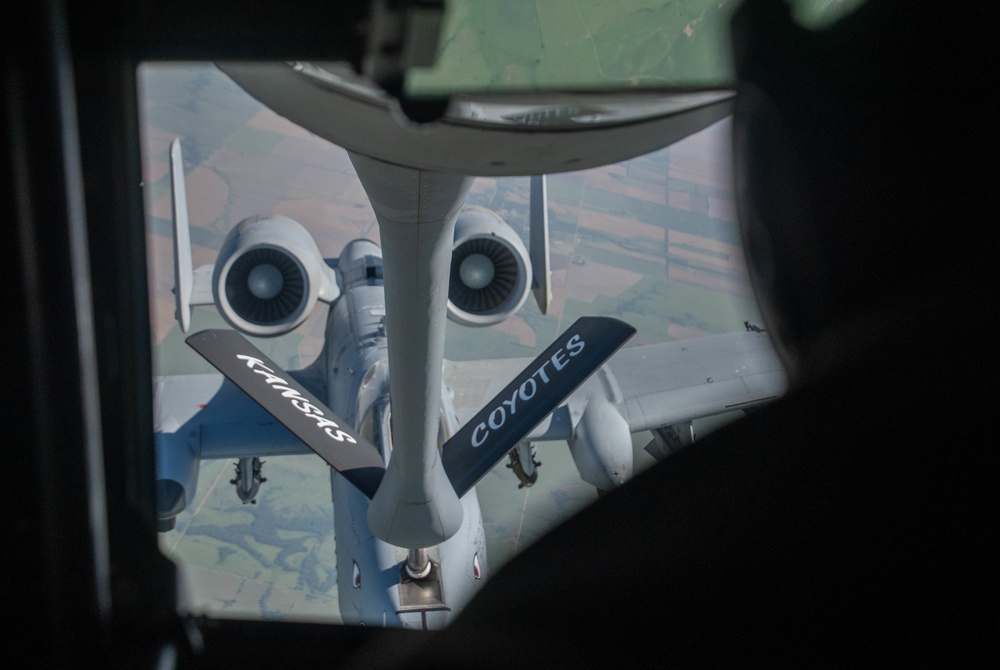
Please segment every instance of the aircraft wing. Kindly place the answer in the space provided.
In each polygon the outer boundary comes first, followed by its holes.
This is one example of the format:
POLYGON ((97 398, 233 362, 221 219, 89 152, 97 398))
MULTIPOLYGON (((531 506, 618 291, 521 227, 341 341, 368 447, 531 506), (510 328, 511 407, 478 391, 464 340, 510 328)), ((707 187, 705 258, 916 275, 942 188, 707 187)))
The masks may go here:
MULTIPOLYGON (((219 373, 164 376, 154 378, 154 429, 159 441, 172 434, 182 436, 197 458, 225 458, 313 453, 308 447, 238 387, 219 373)), ((289 373, 293 378, 316 396, 325 397, 325 390, 318 375, 310 368, 289 373)))
MULTIPOLYGON (((571 439, 591 396, 597 395, 608 401, 624 419, 632 433, 689 421, 767 402, 783 393, 786 387, 786 377, 765 333, 740 332, 631 347, 621 350, 524 439, 534 441, 571 439)), ((528 359, 499 359, 468 361, 445 361, 445 381, 454 392, 454 403, 460 421, 467 421, 484 403, 509 382, 514 371, 521 369, 528 359)))

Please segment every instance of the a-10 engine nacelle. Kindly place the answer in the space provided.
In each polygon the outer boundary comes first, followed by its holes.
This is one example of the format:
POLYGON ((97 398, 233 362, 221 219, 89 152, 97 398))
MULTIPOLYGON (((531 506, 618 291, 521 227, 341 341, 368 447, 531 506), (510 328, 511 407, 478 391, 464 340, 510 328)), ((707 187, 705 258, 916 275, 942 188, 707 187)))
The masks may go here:
POLYGON ((449 319, 467 326, 491 326, 515 314, 525 302, 532 284, 531 268, 527 251, 517 233, 494 212, 477 206, 467 206, 461 210, 456 220, 449 289, 448 313, 449 319))
POLYGON ((330 268, 325 263, 313 238, 298 222, 280 215, 271 215, 246 218, 228 233, 213 269, 212 288, 215 304, 224 317, 235 329, 254 336, 277 336, 295 329, 310 315, 318 299, 328 300, 336 296, 338 289, 330 268))

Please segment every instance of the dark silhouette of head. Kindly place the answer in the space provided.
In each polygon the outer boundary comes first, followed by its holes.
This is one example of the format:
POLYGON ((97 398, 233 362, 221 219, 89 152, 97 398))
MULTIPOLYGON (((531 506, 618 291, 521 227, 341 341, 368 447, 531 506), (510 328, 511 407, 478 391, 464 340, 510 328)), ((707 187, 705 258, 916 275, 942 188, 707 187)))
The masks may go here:
POLYGON ((815 361, 819 348, 826 359, 837 356, 834 334, 845 324, 874 323, 901 305, 915 303, 930 293, 968 290, 969 255, 975 244, 953 232, 974 229, 976 203, 955 198, 968 178, 964 161, 983 150, 976 146, 974 101, 969 96, 967 60, 961 56, 971 39, 973 17, 964 17, 961 31, 938 14, 895 3, 871 1, 827 29, 815 31, 798 26, 781 0, 749 0, 733 18, 733 50, 738 82, 734 135, 737 203, 750 272, 768 328, 794 380, 815 361))

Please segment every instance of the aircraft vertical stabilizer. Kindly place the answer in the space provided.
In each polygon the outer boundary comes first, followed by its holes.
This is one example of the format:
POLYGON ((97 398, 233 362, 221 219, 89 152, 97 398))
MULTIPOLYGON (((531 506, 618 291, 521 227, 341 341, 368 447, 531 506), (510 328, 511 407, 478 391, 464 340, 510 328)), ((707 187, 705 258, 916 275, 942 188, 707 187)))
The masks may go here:
POLYGON ((530 187, 530 210, 529 214, 530 232, 530 247, 529 252, 532 269, 532 292, 542 314, 547 314, 552 295, 551 288, 548 219, 546 179, 544 175, 531 176, 530 187))
POLYGON ((190 226, 187 207, 184 171, 180 140, 176 138, 170 144, 170 170, 172 190, 171 200, 173 224, 174 262, 175 283, 174 287, 176 311, 174 316, 180 324, 183 332, 188 332, 191 323, 192 307, 202 305, 213 305, 215 301, 212 292, 211 282, 213 269, 213 265, 205 265, 193 270, 190 234, 190 226))
POLYGON ((176 317, 180 324, 183 332, 187 332, 190 326, 191 316, 191 298, 193 283, 193 274, 189 226, 183 165, 179 140, 175 138, 170 144, 170 154, 172 197, 175 285, 176 317))

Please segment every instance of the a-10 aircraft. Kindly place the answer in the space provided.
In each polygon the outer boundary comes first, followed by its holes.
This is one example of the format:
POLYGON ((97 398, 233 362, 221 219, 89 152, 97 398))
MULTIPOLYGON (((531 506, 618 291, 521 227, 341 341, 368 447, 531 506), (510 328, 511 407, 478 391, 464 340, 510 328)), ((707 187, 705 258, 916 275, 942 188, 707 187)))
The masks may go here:
POLYGON ((156 378, 157 516, 166 530, 194 496, 201 459, 238 458, 235 486, 242 501, 253 500, 262 481, 261 459, 270 455, 316 452, 331 465, 340 613, 346 623, 439 629, 460 611, 487 575, 486 544, 475 483, 507 455, 524 486, 538 477, 532 444, 566 439, 581 477, 604 493, 632 475, 632 433, 650 429, 654 437, 646 449, 659 458, 692 441, 691 420, 764 403, 784 391, 785 378, 764 334, 751 331, 618 350, 635 330, 618 320, 593 317, 578 320, 535 360, 450 362, 443 357, 445 318, 473 327, 493 325, 515 314, 532 291, 543 313, 550 299, 545 191, 543 178, 532 179, 530 250, 493 211, 462 206, 474 174, 532 174, 589 167, 645 153, 699 130, 728 113, 726 96, 690 97, 657 102, 644 97, 629 109, 613 109, 569 99, 562 107, 538 110, 512 100, 491 109, 457 101, 454 114, 427 128, 409 129, 392 102, 329 68, 303 64, 222 64, 221 69, 262 102, 311 131, 346 147, 376 213, 382 245, 355 239, 334 259, 326 259, 303 227, 285 216, 251 216, 230 231, 213 266, 192 268, 180 143, 171 145, 175 243, 175 289, 178 321, 187 332, 193 305, 214 305, 234 330, 256 336, 280 336, 301 324, 321 301, 330 304, 322 353, 307 369, 285 372, 233 330, 202 331, 187 342, 223 373, 156 378), (467 372, 494 380, 478 412, 459 411, 454 402, 467 372))

